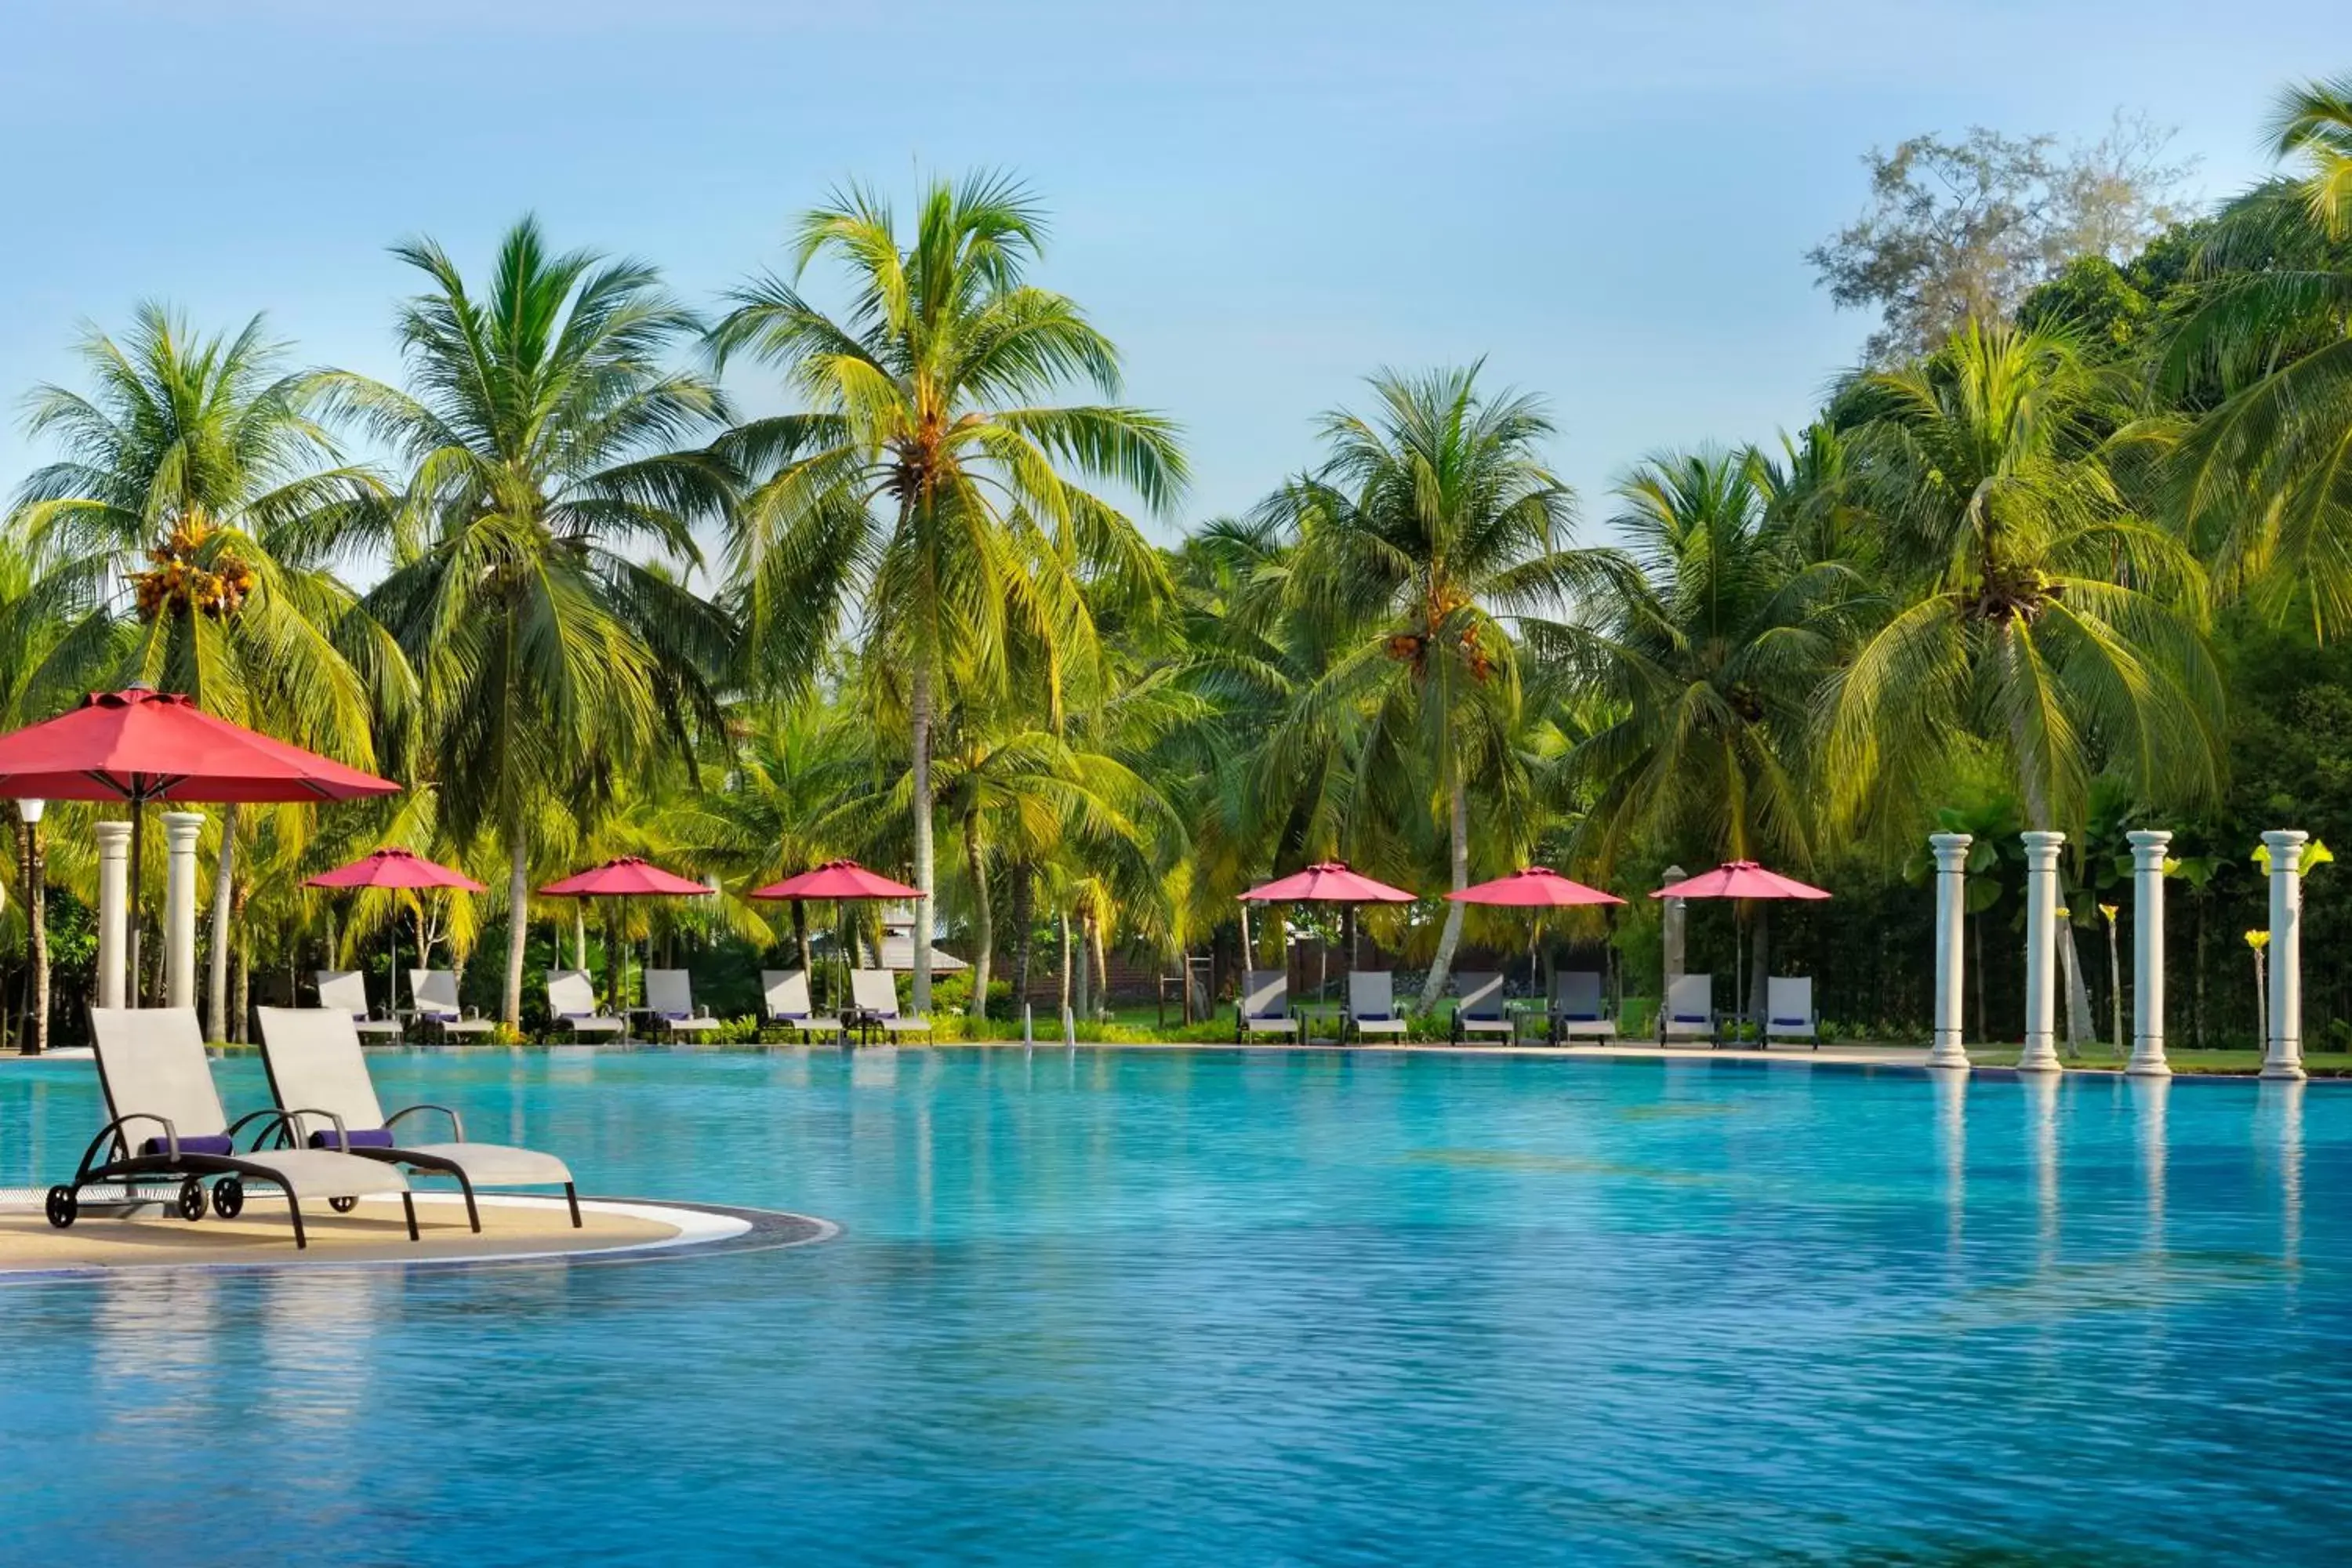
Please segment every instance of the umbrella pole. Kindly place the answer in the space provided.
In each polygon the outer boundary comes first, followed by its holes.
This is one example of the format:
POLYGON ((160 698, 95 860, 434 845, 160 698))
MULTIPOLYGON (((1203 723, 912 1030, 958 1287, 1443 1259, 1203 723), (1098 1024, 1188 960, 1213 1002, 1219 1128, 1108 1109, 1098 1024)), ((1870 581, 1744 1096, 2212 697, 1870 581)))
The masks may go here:
POLYGON ((135 1009, 142 1005, 142 904, 143 821, 143 801, 134 795, 131 804, 131 826, 126 950, 129 963, 125 993, 128 1006, 135 1009))

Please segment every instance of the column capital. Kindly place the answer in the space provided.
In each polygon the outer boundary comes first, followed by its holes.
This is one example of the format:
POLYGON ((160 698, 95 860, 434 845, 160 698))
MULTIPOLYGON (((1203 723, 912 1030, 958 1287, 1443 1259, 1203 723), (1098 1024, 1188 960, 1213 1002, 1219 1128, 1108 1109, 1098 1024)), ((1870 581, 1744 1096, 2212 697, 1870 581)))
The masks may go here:
POLYGON ((2262 835, 2263 842, 2270 851, 2273 874, 2298 870, 2302 849, 2309 838, 2308 833, 2301 830, 2268 830, 2262 835))
POLYGON ((2174 836, 2169 830, 2138 829, 2128 832, 2126 836, 2136 856, 2145 862, 2153 860, 2159 864, 2164 851, 2174 836))
POLYGON ((160 819, 165 829, 168 840, 174 847, 184 844, 193 845, 201 831, 205 819, 203 814, 190 811, 174 811, 161 814, 160 819))
POLYGON ((2030 865, 2045 868, 2053 866, 2067 838, 2063 832, 2050 830, 2029 830, 2020 836, 2030 865))
POLYGON ((1929 837, 1929 843, 1940 869, 1948 870, 1963 869, 1967 854, 1974 840, 1971 835, 1961 833, 1937 833, 1929 837))
POLYGON ((102 820, 93 825, 93 830, 101 858, 126 857, 132 826, 128 821, 102 820))

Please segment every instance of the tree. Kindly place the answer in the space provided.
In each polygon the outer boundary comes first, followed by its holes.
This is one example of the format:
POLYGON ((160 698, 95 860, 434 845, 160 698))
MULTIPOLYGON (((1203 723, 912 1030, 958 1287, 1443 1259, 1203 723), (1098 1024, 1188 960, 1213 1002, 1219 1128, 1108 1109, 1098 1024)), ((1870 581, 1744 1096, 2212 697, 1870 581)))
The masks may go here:
MULTIPOLYGON (((1572 491, 1542 463, 1538 448, 1554 428, 1533 398, 1480 393, 1475 365, 1415 377, 1383 372, 1370 383, 1378 411, 1369 417, 1337 410, 1322 421, 1327 460, 1268 502, 1272 513, 1296 521, 1300 550, 1291 578, 1293 614, 1360 629, 1335 664, 1297 695, 1268 752, 1276 771, 1295 772, 1290 761, 1340 711, 1364 715, 1359 778, 1392 774, 1400 758, 1433 784, 1454 889, 1468 886, 1472 785, 1497 780, 1517 763, 1510 745, 1521 694, 1516 645, 1504 618, 1564 611, 1578 592, 1606 579, 1612 556, 1565 547, 1575 512, 1572 491)), ((1460 937, 1463 906, 1450 904, 1421 1004, 1433 1008, 1460 937)))
MULTIPOLYGON (((1909 826, 1973 742, 1998 747, 2015 780, 2028 828, 2081 830, 2095 773, 2111 770, 2149 801, 2210 799, 2220 780, 2223 689, 2206 641, 2202 573, 2180 540, 2136 515, 2126 502, 2113 466, 2128 432, 2120 378, 2087 363, 2066 334, 1969 323, 1928 362, 1864 377, 1853 391, 1861 492, 1884 526, 1894 611, 1824 687, 1820 699, 1828 800, 1841 822, 1909 826)), ((2086 995, 2072 1005, 2077 1038, 2089 1034, 2086 995)))
POLYGON ((2051 135, 2014 138, 1978 126, 1956 142, 1924 134, 1864 156, 1873 196, 1862 216, 1805 256, 1840 308, 1875 310, 1881 321, 1864 346, 1865 358, 1881 365, 1932 352, 1962 321, 2004 321, 2030 291, 2082 256, 2125 261, 2174 219, 2171 196, 2194 165, 2164 162, 2174 132, 2120 111, 2101 141, 2060 154, 2051 135))
POLYGON ((536 222, 526 217, 503 237, 487 293, 477 300, 454 261, 428 239, 394 247, 432 286, 399 312, 411 393, 344 374, 331 378, 337 395, 407 459, 411 474, 388 536, 395 566, 368 600, 415 663, 430 716, 425 755, 440 793, 441 827, 461 845, 488 833, 506 851, 509 941, 501 1008, 509 1026, 520 1022, 534 819, 553 802, 583 815, 609 798, 615 780, 662 752, 690 758, 696 723, 718 719, 710 681, 731 649, 729 617, 630 550, 698 563, 691 524, 721 511, 729 493, 724 462, 678 445, 725 416, 719 392, 702 376, 664 364, 664 354, 698 331, 698 322, 663 291, 651 267, 577 251, 551 256, 536 222))
MULTIPOLYGON (((1570 672, 1578 689, 1598 703, 1603 718, 1568 753, 1568 772, 1590 783, 1590 807, 1573 841, 1603 880, 1636 837, 1701 847, 1717 859, 1768 858, 1802 868, 1813 854, 1813 812, 1808 753, 1809 699, 1841 651, 1864 585, 1845 562, 1812 558, 1801 546, 1827 504, 1818 494, 1797 495, 1759 452, 1706 449, 1648 458, 1617 489, 1622 506, 1612 522, 1641 570, 1614 583, 1587 622, 1546 632, 1538 643, 1570 672)), ((1764 926, 1758 921, 1758 1009, 1762 1006, 1764 926)))
POLYGON ((761 480, 734 514, 730 560, 751 657, 766 679, 788 686, 803 679, 808 650, 828 645, 858 603, 866 657, 902 676, 911 774, 916 929, 912 1006, 927 1010, 935 888, 932 731, 955 679, 981 689, 1002 687, 1011 645, 1024 638, 1045 648, 1046 706, 1057 712, 1064 665, 1096 655, 1084 579, 1108 574, 1157 591, 1164 584, 1160 559, 1118 507, 1076 480, 1119 482, 1156 510, 1171 504, 1186 477, 1173 426, 1160 416, 1110 403, 1055 405, 1046 401, 1073 382, 1118 396, 1118 353, 1068 299, 1024 282, 1045 237, 1041 213, 1026 191, 1000 176, 979 174, 926 190, 909 244, 903 246, 890 208, 875 194, 855 186, 801 220, 793 277, 764 277, 741 289, 709 341, 719 363, 741 353, 781 371, 805 411, 742 425, 723 444, 730 458, 761 480), (854 281, 853 303, 838 321, 802 296, 797 279, 821 256, 839 262, 854 281))
POLYGON ((2273 119, 2274 152, 2305 160, 2305 174, 2261 185, 2226 209, 2201 259, 2207 297, 2173 339, 2162 364, 2164 389, 2191 405, 2200 385, 2218 387, 2220 399, 2181 447, 2172 500, 2188 529, 2212 542, 2215 574, 2224 593, 2246 592, 2271 616, 2303 613, 2322 637, 2338 636, 2352 621, 2352 77, 2289 90, 2273 119))
MULTIPOLYGON (((285 352, 256 316, 234 337, 197 335, 162 305, 142 304, 123 341, 91 330, 78 347, 91 391, 45 385, 33 394, 27 432, 58 443, 64 455, 24 481, 13 513, 40 565, 30 600, 61 629, 18 689, 25 701, 45 707, 64 692, 137 679, 186 694, 205 710, 368 767, 381 715, 397 716, 406 699, 407 671, 398 654, 316 552, 316 541, 374 509, 384 489, 372 471, 345 464, 320 416, 325 390, 319 376, 287 371, 285 352)), ((208 1018, 214 1037, 226 1038, 226 986, 237 807, 225 811, 213 910, 208 1018)))

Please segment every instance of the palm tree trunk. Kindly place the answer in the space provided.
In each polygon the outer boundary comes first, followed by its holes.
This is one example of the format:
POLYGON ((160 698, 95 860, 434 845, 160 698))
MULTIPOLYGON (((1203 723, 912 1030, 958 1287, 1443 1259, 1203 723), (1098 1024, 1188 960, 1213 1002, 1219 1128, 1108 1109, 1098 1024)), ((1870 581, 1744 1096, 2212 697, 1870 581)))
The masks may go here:
POLYGON ((813 952, 804 900, 794 900, 790 902, 796 952, 803 978, 811 986, 811 997, 814 997, 815 971, 813 960, 813 952))
POLYGON ((1078 937, 1075 957, 1075 984, 1073 1001, 1076 1017, 1086 1018, 1092 1016, 1091 966, 1087 950, 1091 941, 1092 916, 1082 915, 1079 921, 1078 937))
MULTIPOLYGON (((1468 858, 1466 790, 1456 765, 1449 759, 1451 889, 1459 892, 1468 886, 1468 858)), ((1449 971, 1459 942, 1465 907, 1460 901, 1450 901, 1438 945, 1419 1003, 1423 1014, 1433 1010, 1444 989, 1449 971)))
POLYGON ((985 1018, 987 994, 990 984, 993 944, 992 910, 977 810, 966 813, 964 834, 968 872, 973 886, 975 932, 971 975, 972 986, 966 1015, 976 1022, 985 1018))
POLYGON ((251 1010, 250 1002, 251 945, 245 921, 247 896, 246 888, 241 883, 233 890, 232 922, 236 960, 231 1011, 233 1041, 238 1044, 249 1043, 251 1010))
POLYGON ((930 651, 919 636, 914 652, 909 699, 914 871, 919 896, 915 902, 911 965, 910 1009, 917 1016, 928 1014, 930 1006, 930 944, 935 880, 930 755, 933 698, 930 651))
POLYGON ((1093 1016, 1100 1019, 1108 1017, 1109 1007, 1109 995, 1105 923, 1089 913, 1086 922, 1096 971, 1097 984, 1094 994, 1095 1006, 1093 1016))
POLYGON ((207 1000, 208 1038, 218 1043, 228 1040, 227 997, 230 952, 234 938, 231 918, 238 815, 238 805, 231 802, 223 805, 220 847, 217 855, 209 936, 207 1000))
POLYGON ((1750 934, 1750 975, 1748 1005, 1750 1016, 1758 1021, 1761 1039, 1769 1004, 1769 906, 1768 901, 1755 900, 1750 934))
POLYGON ((1060 1008, 1068 1013, 1073 1005, 1072 946, 1070 922, 1067 910, 1064 909, 1057 913, 1060 944, 1060 1008))
POLYGON ((1013 874, 1013 917, 1016 935, 1017 950, 1014 996, 1015 1010, 1027 1002, 1032 972, 1034 921, 1033 878, 1026 861, 1016 864, 1013 874))
POLYGON ((528 931, 527 926, 529 890, 528 842, 520 824, 509 826, 509 940, 501 1004, 501 1018, 509 1028, 520 1028, 528 931))

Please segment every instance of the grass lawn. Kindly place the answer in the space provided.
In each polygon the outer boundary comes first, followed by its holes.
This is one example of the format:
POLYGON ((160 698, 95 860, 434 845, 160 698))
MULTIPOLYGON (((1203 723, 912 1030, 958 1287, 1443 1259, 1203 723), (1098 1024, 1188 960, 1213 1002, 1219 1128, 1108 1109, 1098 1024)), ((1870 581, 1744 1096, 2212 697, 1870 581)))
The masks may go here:
MULTIPOLYGON (((2262 1053, 2254 1050, 2190 1049, 2170 1048, 2166 1058, 2179 1074, 2256 1074, 2262 1064, 2262 1053)), ((2128 1052, 2117 1052, 2108 1047, 2086 1047, 2079 1057, 2067 1057, 2062 1047, 2061 1059, 2068 1068, 2121 1069, 2128 1060, 2128 1052)), ((2352 1077, 2352 1053, 2306 1052, 2304 1065, 2312 1077, 2352 1077)), ((2022 1049, 2017 1046, 1971 1046, 1968 1048, 1972 1063, 1984 1066, 2015 1066, 2022 1049)))

